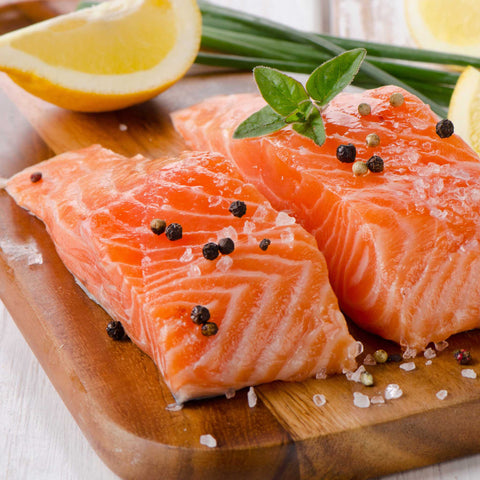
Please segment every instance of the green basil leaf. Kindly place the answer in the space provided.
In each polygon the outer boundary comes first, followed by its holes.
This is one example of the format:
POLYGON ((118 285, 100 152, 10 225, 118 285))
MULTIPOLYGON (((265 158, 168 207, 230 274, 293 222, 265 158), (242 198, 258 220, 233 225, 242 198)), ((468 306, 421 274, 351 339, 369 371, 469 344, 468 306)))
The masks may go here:
POLYGON ((323 145, 326 139, 326 134, 323 121, 320 113, 317 109, 317 114, 311 114, 308 121, 301 123, 292 124, 292 128, 298 133, 313 140, 319 146, 323 145))
POLYGON ((260 66, 254 68, 254 77, 261 94, 268 104, 278 113, 284 116, 291 114, 295 110, 301 101, 308 99, 308 96, 303 85, 293 78, 273 68, 260 66))
POLYGON ((363 61, 366 55, 366 50, 361 47, 356 49, 347 51, 322 64, 313 71, 306 84, 306 88, 309 95, 316 101, 319 106, 324 106, 346 87, 350 84, 358 72, 363 61))
POLYGON ((285 119, 275 111, 268 105, 253 114, 241 123, 236 129, 233 135, 234 139, 249 138, 256 137, 272 133, 286 126, 285 119))

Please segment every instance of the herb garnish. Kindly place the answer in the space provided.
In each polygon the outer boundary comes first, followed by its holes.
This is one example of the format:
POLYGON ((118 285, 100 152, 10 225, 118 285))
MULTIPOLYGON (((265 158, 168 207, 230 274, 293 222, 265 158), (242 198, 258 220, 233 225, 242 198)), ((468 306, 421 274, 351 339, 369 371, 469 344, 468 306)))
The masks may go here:
POLYGON ((325 142, 326 136, 321 113, 332 99, 352 82, 357 73, 366 55, 366 49, 358 48, 343 53, 327 61, 315 69, 307 80, 305 87, 298 81, 274 68, 259 66, 254 68, 254 77, 261 94, 268 104, 260 110, 254 113, 239 125, 232 136, 237 139, 262 136, 279 130, 290 124, 296 132, 311 139, 320 147, 325 142))

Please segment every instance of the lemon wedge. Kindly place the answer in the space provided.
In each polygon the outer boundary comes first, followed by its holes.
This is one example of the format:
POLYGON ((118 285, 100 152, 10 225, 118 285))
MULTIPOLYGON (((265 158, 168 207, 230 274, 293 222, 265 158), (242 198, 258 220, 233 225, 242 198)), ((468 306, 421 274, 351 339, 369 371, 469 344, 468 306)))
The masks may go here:
POLYGON ((476 0, 405 0, 405 12, 408 25, 413 39, 420 47, 432 50, 475 56, 480 56, 480 2, 476 0))
POLYGON ((47 101, 68 109, 87 112, 115 110, 148 100, 164 90, 180 79, 193 63, 200 47, 201 29, 201 15, 195 0, 111 0, 95 6, 53 18, 7 34, 0 37, 0 70, 6 72, 16 83, 29 92, 47 101))
POLYGON ((460 76, 455 87, 450 103, 448 117, 454 123, 455 132, 459 135, 480 155, 480 73, 475 67, 468 66, 460 76))

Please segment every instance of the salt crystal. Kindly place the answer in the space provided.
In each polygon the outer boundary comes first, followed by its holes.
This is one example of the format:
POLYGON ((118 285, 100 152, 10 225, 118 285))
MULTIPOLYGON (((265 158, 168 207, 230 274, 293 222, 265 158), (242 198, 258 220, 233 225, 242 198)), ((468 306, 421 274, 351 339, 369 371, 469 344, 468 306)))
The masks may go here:
POLYGON ((233 389, 228 389, 225 393, 225 397, 228 399, 234 398, 236 393, 237 392, 233 389))
POLYGON ((220 230, 217 241, 223 238, 231 238, 235 243, 238 239, 238 235, 236 230, 233 226, 229 226, 220 230))
POLYGON ((376 396, 372 396, 370 400, 371 404, 384 404, 385 402, 385 400, 383 396, 381 395, 374 395, 376 396))
POLYGON ((444 341, 437 343, 434 344, 435 348, 437 351, 441 351, 445 350, 448 346, 449 345, 447 341, 444 340, 444 341))
POLYGON ((280 239, 282 243, 287 245, 289 248, 293 248, 294 242, 294 234, 289 229, 288 231, 282 232, 280 236, 280 239))
POLYGON ((413 348, 407 347, 402 356, 405 359, 415 358, 417 355, 417 350, 413 348))
POLYGON ((385 399, 387 400, 400 398, 403 394, 403 392, 397 384, 389 384, 385 389, 385 399))
POLYGON ((192 248, 191 247, 187 247, 185 250, 185 251, 181 257, 180 258, 180 262, 188 262, 192 260, 193 258, 192 248))
POLYGON ((118 125, 120 126, 118 127, 120 131, 126 131, 128 128, 129 127, 125 124, 122 123, 118 125))
POLYGON ((426 366, 428 366, 432 365, 433 361, 432 363, 432 360, 427 360, 425 363, 426 366))
POLYGON ((246 220, 243 228, 243 232, 248 235, 248 234, 253 233, 254 229, 255 231, 255 226, 254 222, 253 222, 246 220))
POLYGON ((362 373, 366 371, 365 367, 362 365, 354 372, 348 371, 346 372, 346 376, 347 380, 356 382, 360 382, 361 381, 360 378, 362 373))
POLYGON ((284 212, 279 212, 276 218, 275 223, 276 226, 284 226, 291 225, 295 223, 295 219, 284 212))
POLYGON ((187 272, 188 277, 194 277, 201 276, 201 271, 198 265, 190 264, 189 267, 188 274, 187 272))
POLYGON ((322 368, 316 373, 315 378, 318 379, 325 379, 327 378, 326 369, 324 368, 322 368))
POLYGON ((415 369, 416 367, 416 366, 414 362, 409 362, 405 363, 402 363, 399 367, 405 371, 411 371, 415 369))
POLYGON ((314 394, 313 397, 313 401, 316 406, 320 407, 326 404, 326 399, 324 395, 322 394, 314 394))
POLYGON ((222 272, 222 273, 226 273, 231 267, 233 263, 233 261, 231 257, 227 256, 221 256, 223 257, 219 259, 216 264, 216 269, 222 272))
POLYGON ((43 257, 41 253, 32 253, 27 256, 27 265, 38 265, 43 264, 43 257))
POLYGON ((205 434, 207 435, 201 435, 200 438, 200 443, 210 448, 214 448, 217 446, 217 442, 215 438, 211 435, 209 434, 205 434))
POLYGON ((348 346, 348 352, 347 352, 349 357, 355 357, 363 353, 364 349, 363 343, 359 341, 357 341, 354 343, 348 346))
POLYGON ((473 379, 477 378, 477 375, 475 371, 471 369, 462 369, 461 374, 463 377, 473 379))
POLYGON ((234 191, 234 194, 237 195, 241 194, 242 192, 242 186, 237 187, 234 191))
POLYGON ((373 366, 371 365, 376 365, 377 362, 375 360, 372 354, 367 354, 364 359, 363 364, 366 365, 373 366))
POLYGON ((247 394, 248 406, 251 408, 255 407, 257 403, 257 396, 255 392, 254 387, 250 387, 248 392, 247 394))
POLYGON ((222 197, 218 196, 210 196, 208 199, 209 207, 215 207, 219 205, 222 201, 222 197))
POLYGON ((183 406, 183 404, 171 403, 172 404, 168 404, 165 408, 169 411, 178 411, 182 410, 183 406))
POLYGON ((436 397, 440 400, 444 400, 447 396, 448 394, 447 390, 441 390, 436 393, 436 397))
POLYGON ((256 221, 260 221, 260 222, 264 220, 268 212, 267 208, 263 205, 259 205, 256 210, 252 217, 252 220, 256 221))
POLYGON ((363 394, 360 392, 354 392, 354 399, 353 401, 354 405, 360 408, 368 408, 370 405, 370 400, 368 396, 363 394))
POLYGON ((424 357, 427 359, 432 359, 436 357, 436 352, 431 348, 427 348, 424 353, 424 357))

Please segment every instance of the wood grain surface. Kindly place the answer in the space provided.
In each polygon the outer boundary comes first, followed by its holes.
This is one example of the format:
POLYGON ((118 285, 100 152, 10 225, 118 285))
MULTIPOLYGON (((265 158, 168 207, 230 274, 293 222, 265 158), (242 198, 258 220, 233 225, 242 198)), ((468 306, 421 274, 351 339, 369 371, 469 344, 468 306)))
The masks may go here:
MULTIPOLYGON (((375 377, 375 386, 368 388, 340 376, 300 383, 275 383, 256 387, 259 401, 256 407, 248 408, 245 390, 232 399, 219 398, 189 403, 180 412, 165 409, 173 400, 151 360, 130 342, 113 342, 104 334, 108 315, 84 295, 60 261, 42 223, 16 206, 6 193, 0 194, 0 295, 41 364, 82 430, 103 461, 122 478, 299 478, 363 479, 425 465, 480 451, 480 443, 477 433, 480 426, 480 380, 463 378, 451 352, 458 347, 470 349, 474 358, 480 358, 480 332, 469 332, 452 338, 448 349, 437 356, 429 366, 423 356, 415 359, 416 369, 410 373, 401 370, 398 363, 368 367, 375 377), (399 384, 405 394, 399 399, 362 409, 353 405, 353 392, 360 391, 370 396, 381 393, 389 383, 399 384), (199 444, 200 435, 208 433, 217 438, 218 446, 212 449, 199 444), (27 265, 30 252, 41 252, 43 265, 27 265), (315 393, 324 394, 328 402, 322 407, 315 407, 312 398, 315 393), (435 395, 441 388, 450 392, 445 400, 439 400, 435 395)), ((0 87, 10 100, 11 121, 3 124, 3 135, 13 140, 0 151, 0 174, 6 176, 23 167, 67 150, 98 142, 123 154, 141 153, 153 157, 182 150, 184 144, 172 127, 167 113, 214 94, 254 90, 250 75, 241 74, 192 75, 153 101, 123 111, 106 114, 82 114, 67 112, 35 98, 21 90, 5 76, 0 76, 0 87)), ((392 354, 399 351, 397 346, 360 331, 352 325, 352 333, 364 342, 366 354, 383 347, 392 354)))

